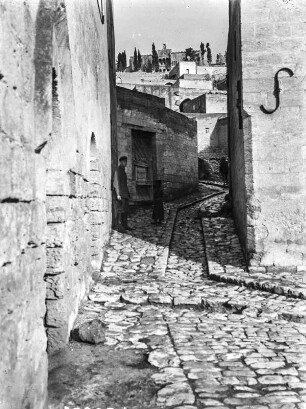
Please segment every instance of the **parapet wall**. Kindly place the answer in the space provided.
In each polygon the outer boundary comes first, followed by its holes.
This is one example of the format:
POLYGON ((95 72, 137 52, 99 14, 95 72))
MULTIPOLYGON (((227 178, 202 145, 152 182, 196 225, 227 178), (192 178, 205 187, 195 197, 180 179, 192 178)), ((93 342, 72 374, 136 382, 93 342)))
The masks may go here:
POLYGON ((188 113, 204 113, 208 114, 221 113, 227 113, 227 92, 219 91, 212 91, 201 95, 198 97, 188 101, 184 102, 183 107, 183 112, 188 113))

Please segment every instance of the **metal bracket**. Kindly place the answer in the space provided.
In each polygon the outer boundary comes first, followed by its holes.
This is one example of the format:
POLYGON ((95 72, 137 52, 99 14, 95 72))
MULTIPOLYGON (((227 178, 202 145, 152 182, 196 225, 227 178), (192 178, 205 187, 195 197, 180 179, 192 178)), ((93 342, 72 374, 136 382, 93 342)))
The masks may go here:
POLYGON ((280 103, 280 97, 279 95, 281 90, 279 87, 279 81, 278 74, 282 71, 284 71, 288 73, 291 78, 294 74, 292 70, 288 68, 280 68, 276 73, 274 79, 274 90, 273 95, 275 96, 276 100, 276 105, 275 109, 266 109, 262 104, 260 107, 261 111, 266 114, 271 114, 275 112, 279 107, 280 103))

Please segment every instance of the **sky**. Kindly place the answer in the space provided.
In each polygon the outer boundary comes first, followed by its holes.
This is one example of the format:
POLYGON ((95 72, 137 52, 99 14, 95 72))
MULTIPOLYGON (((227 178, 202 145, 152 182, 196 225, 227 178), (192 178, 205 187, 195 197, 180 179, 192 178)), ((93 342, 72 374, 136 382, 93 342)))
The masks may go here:
POLYGON ((161 49, 164 43, 174 51, 183 51, 187 48, 191 47, 195 49, 199 49, 201 41, 205 44, 209 41, 212 52, 213 60, 216 58, 216 54, 220 52, 224 54, 227 44, 228 22, 228 0, 114 0, 114 15, 116 50, 116 55, 125 49, 128 57, 133 55, 134 47, 140 50, 141 54, 150 54, 153 41, 157 49, 161 49))

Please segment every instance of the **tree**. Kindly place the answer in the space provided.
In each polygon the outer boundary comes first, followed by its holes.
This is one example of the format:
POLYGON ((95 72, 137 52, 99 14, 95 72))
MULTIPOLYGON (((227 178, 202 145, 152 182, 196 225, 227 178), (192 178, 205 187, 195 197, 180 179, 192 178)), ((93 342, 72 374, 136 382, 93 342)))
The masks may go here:
POLYGON ((212 62, 212 57, 211 50, 209 44, 209 43, 206 44, 207 56, 207 60, 210 65, 212 62))
POLYGON ((127 59, 125 50, 121 53, 120 51, 117 58, 117 71, 125 71, 127 67, 127 59))
POLYGON ((133 66, 133 71, 137 71, 138 69, 138 62, 137 53, 136 46, 134 50, 133 66))
POLYGON ((153 68, 152 61, 149 57, 146 62, 143 65, 143 71, 148 72, 146 73, 151 73, 153 68))
POLYGON ((122 54, 122 60, 123 72, 127 67, 127 62, 126 51, 124 50, 122 54))
POLYGON ((118 54, 117 63, 117 71, 122 71, 124 70, 123 65, 123 57, 122 53, 120 53, 118 54))
POLYGON ((192 49, 194 48, 189 47, 188 49, 187 47, 185 51, 186 53, 185 61, 195 61, 197 60, 196 51, 192 49))
POLYGON ((205 52, 206 52, 205 47, 203 42, 201 42, 200 47, 200 49, 202 57, 204 56, 205 52))
POLYGON ((137 70, 140 70, 141 69, 142 61, 141 53, 140 52, 138 48, 137 61, 137 70))
POLYGON ((117 59, 117 71, 120 71, 121 57, 121 53, 119 53, 117 59))
POLYGON ((147 68, 147 72, 150 72, 148 73, 152 72, 153 68, 152 62, 150 58, 148 61, 147 68))
POLYGON ((157 72, 158 70, 159 72, 159 66, 158 55, 156 51, 154 43, 152 45, 152 65, 153 71, 157 72))

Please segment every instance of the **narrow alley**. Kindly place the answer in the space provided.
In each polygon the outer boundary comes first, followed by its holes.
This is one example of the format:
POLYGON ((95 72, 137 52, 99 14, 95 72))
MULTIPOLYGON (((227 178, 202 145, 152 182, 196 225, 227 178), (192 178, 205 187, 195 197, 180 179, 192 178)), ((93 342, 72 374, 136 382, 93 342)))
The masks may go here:
POLYGON ((50 358, 49 390, 50 408, 55 409, 125 409, 173 408, 180 409, 212 408, 271 409, 306 409, 306 316, 305 285, 297 280, 293 282, 286 276, 259 276, 247 282, 244 260, 232 220, 221 209, 226 191, 218 187, 201 185, 199 192, 165 205, 165 221, 162 226, 151 225, 151 208, 140 208, 133 213, 130 223, 133 229, 130 235, 113 231, 104 259, 102 270, 88 298, 81 307, 75 326, 73 338, 66 348, 50 358), (80 341, 87 335, 103 341, 95 345, 80 341))
POLYGON ((186 1, 100 0, 0 0, 1 45, 0 50, 0 296, 0 409, 306 409, 306 15, 305 0, 190 0, 186 1))

